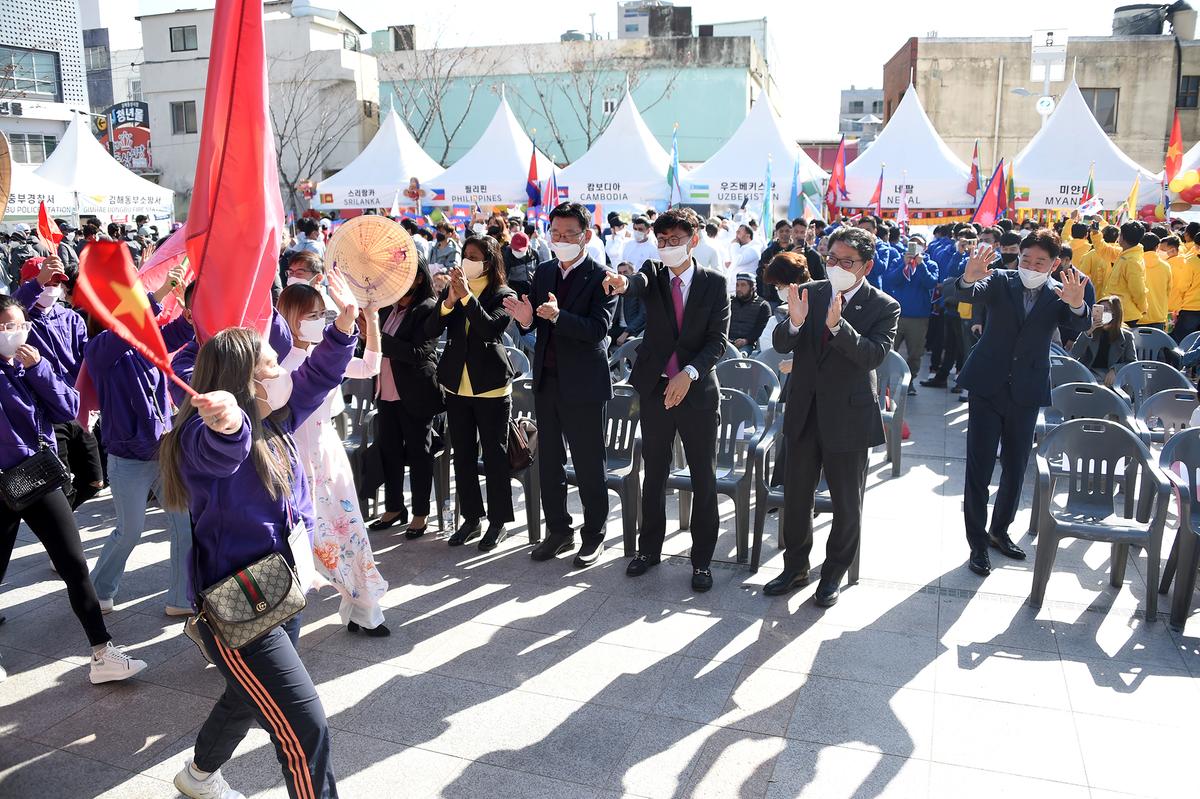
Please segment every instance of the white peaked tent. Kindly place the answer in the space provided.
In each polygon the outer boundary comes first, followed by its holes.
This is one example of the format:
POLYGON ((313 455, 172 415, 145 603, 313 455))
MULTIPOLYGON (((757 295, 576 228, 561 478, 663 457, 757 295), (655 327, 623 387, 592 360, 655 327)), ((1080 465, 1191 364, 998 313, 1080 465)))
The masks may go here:
POLYGON ((787 205, 790 200, 792 173, 798 153, 800 158, 799 177, 802 187, 805 182, 816 182, 819 191, 829 176, 796 144, 796 139, 788 134, 784 125, 765 96, 760 97, 729 140, 705 162, 690 173, 685 184, 686 201, 696 203, 739 204, 748 199, 747 207, 757 210, 761 204, 768 156, 771 162, 774 203, 787 205))
POLYGON ((425 184, 445 170, 421 148, 395 110, 391 109, 387 113, 382 125, 371 141, 353 161, 334 175, 318 184, 314 207, 320 209, 353 208, 391 208, 399 193, 399 205, 414 205, 414 199, 402 193, 409 188, 411 179, 416 179, 426 193, 421 202, 427 202, 429 195, 425 184))
POLYGON ((14 162, 12 166, 12 175, 9 200, 3 218, 11 222, 17 219, 36 218, 39 212, 40 203, 44 202, 51 217, 72 217, 76 214, 74 193, 37 175, 33 168, 28 165, 14 162))
POLYGON ((859 154, 846 168, 846 187, 850 198, 841 204, 848 207, 864 208, 868 206, 883 171, 882 208, 899 208, 904 188, 908 186, 908 208, 913 209, 971 208, 975 202, 966 190, 970 172, 969 167, 954 154, 937 133, 924 110, 914 87, 910 85, 892 116, 872 144, 859 154))
POLYGON ((1017 198, 1017 208, 1073 210, 1077 209, 1094 163, 1095 192, 1105 210, 1116 210, 1128 197, 1136 175, 1141 175, 1138 198, 1138 206, 1161 201, 1161 189, 1158 178, 1124 154, 1098 124, 1073 81, 1047 122, 1016 157, 1014 163, 1014 186, 1017 198))
MULTIPOLYGON (((473 204, 478 203, 482 206, 519 204, 529 202, 526 188, 533 143, 520 125, 502 93, 498 109, 477 143, 455 163, 430 182, 430 192, 425 201, 434 205, 473 204)), ((550 174, 552 162, 538 150, 537 157, 537 172, 539 183, 544 183, 550 174)))
POLYGON ((1200 169, 1200 140, 1183 154, 1179 171, 1179 175, 1191 169, 1200 169))
POLYGON ((36 171, 38 176, 75 194, 75 213, 130 219, 140 213, 157 220, 170 220, 173 216, 173 191, 140 177, 117 162, 93 136, 82 116, 76 116, 70 123, 63 138, 54 151, 36 171))
POLYGON ((672 157, 654 137, 638 111, 628 88, 621 102, 605 129, 586 152, 558 174, 559 191, 566 189, 568 199, 583 203, 599 203, 616 208, 626 206, 662 205, 668 203, 670 190, 666 181, 672 157))

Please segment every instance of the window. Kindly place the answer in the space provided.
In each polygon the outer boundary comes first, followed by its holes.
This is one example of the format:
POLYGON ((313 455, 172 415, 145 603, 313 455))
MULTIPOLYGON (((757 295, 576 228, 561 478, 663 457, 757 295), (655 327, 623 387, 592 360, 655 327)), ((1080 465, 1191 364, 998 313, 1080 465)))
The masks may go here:
POLYGON ((639 25, 636 23, 626 23, 624 26, 624 31, 627 33, 637 33, 639 30, 639 25))
POLYGON ((59 79, 58 57, 55 53, 27 50, 10 47, 0 47, 0 96, 4 96, 8 99, 46 99, 56 102, 61 102, 59 79))
POLYGON ((1200 107, 1200 75, 1196 75, 1188 76, 1181 76, 1176 102, 1176 107, 1183 108, 1195 108, 1200 107))
POLYGON ((171 27, 169 30, 170 34, 171 48, 171 52, 194 51, 198 49, 197 34, 197 27, 193 25, 191 26, 171 27))
POLYGON ((608 114, 615 113, 617 106, 617 100, 613 98, 605 98, 603 101, 603 113, 608 114))
POLYGON ((170 103, 172 133, 177 135, 184 134, 194 134, 198 132, 196 112, 196 101, 188 101, 174 102, 170 103))
POLYGON ((871 111, 874 114, 880 114, 883 110, 883 100, 877 100, 872 102, 872 106, 871 111))
POLYGON ((861 114, 864 110, 864 102, 860 100, 858 101, 851 101, 849 104, 849 113, 856 113, 861 114))
POLYGON ((129 99, 135 101, 142 101, 143 99, 140 79, 130 79, 128 82, 128 91, 129 99))
POLYGON ((360 43, 358 35, 350 31, 343 31, 343 49, 357 52, 360 51, 360 43))
POLYGON ((85 48, 85 62, 87 71, 100 71, 109 69, 109 52, 107 46, 93 46, 85 48))
POLYGON ((20 163, 31 164, 42 164, 54 150, 57 144, 57 137, 34 134, 26 134, 10 133, 9 138, 13 160, 20 163))
POLYGON ((1083 88, 1081 92, 1086 103, 1091 110, 1097 121, 1105 132, 1111 134, 1116 134, 1117 122, 1118 89, 1112 88, 1083 88))

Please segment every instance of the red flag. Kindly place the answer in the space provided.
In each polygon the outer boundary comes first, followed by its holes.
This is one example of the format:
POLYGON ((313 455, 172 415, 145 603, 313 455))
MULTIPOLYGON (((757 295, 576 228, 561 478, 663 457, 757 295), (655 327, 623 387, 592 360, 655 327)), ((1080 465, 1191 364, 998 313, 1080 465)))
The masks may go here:
POLYGON ((1175 178, 1181 167, 1183 151, 1181 129, 1178 110, 1175 110, 1173 124, 1166 155, 1165 166, 1165 178, 1168 183, 1175 178))
POLYGON ((825 198, 827 208, 830 220, 836 219, 838 211, 840 199, 846 199, 847 195, 845 180, 846 159, 845 150, 845 137, 844 134, 841 138, 834 162, 825 198))
POLYGON ((537 154, 536 146, 534 146, 531 155, 527 179, 527 184, 526 189, 528 201, 527 208, 531 209, 542 204, 542 199, 537 172, 537 162, 536 158, 537 154))
POLYGON ((876 217, 882 218, 882 208, 881 203, 884 175, 883 168, 881 165, 881 172, 874 192, 868 204, 874 207, 876 217))
POLYGON ((74 293, 76 304, 131 346, 165 374, 195 396, 194 391, 174 375, 162 334, 155 319, 148 296, 135 272, 128 248, 122 242, 96 241, 89 244, 80 255, 79 272, 74 293))
POLYGON ((980 186, 979 161, 979 142, 976 138, 971 162, 970 175, 966 191, 973 199, 977 196, 980 186))
POLYGON ((283 213, 272 129, 268 109, 267 74, 261 0, 218 0, 214 13, 200 145, 187 230, 187 254, 197 276, 192 312, 200 341, 230 326, 248 326, 265 331, 271 316, 271 289, 276 273, 283 213))
POLYGON ((985 227, 991 227, 1000 216, 1005 206, 1006 192, 1004 174, 1004 162, 1002 158, 996 168, 970 221, 979 223, 985 227))
POLYGON ((57 248, 63 239, 63 235, 55 222, 50 218, 43 200, 39 205, 38 226, 38 235, 46 249, 52 254, 57 254, 57 248))

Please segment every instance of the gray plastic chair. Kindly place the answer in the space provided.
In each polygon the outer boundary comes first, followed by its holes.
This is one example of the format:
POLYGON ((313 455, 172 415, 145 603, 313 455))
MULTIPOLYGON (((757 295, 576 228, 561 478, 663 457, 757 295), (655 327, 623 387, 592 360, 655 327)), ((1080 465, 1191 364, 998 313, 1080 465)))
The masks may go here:
POLYGON ((1161 330, 1155 328, 1139 327, 1133 330, 1136 353, 1139 361, 1160 361, 1176 367, 1180 366, 1183 350, 1179 347, 1171 336, 1161 330))
MULTIPOLYGON (((363 486, 367 459, 367 451, 373 440, 372 429, 377 410, 373 378, 344 380, 342 390, 348 399, 343 414, 343 430, 339 431, 342 437, 344 450, 350 463, 352 475, 356 486, 363 486)), ((370 518, 375 502, 374 497, 360 489, 359 498, 365 518, 370 518)))
POLYGON ((609 365, 619 383, 627 381, 634 365, 638 349, 642 340, 641 338, 631 338, 617 348, 609 357, 609 365))
POLYGON ((512 365, 517 374, 517 379, 522 379, 532 377, 532 369, 529 359, 523 351, 518 348, 506 345, 505 350, 512 365))
POLYGON ((754 359, 768 366, 776 375, 782 385, 786 380, 787 375, 784 375, 780 370, 780 365, 785 361, 791 359, 791 353, 780 353, 772 347, 768 346, 762 349, 753 356, 754 359))
POLYGON ((1111 543, 1110 585, 1121 587, 1131 545, 1143 548, 1146 555, 1146 620, 1153 621, 1157 616, 1157 593, 1162 539, 1171 493, 1171 481, 1157 466, 1148 448, 1131 432, 1113 421, 1079 419, 1065 422, 1047 436, 1037 451, 1039 497, 1032 510, 1038 517, 1039 536, 1029 606, 1041 608, 1060 540, 1070 538, 1111 543), (1053 500, 1051 466, 1070 479, 1065 506, 1058 507, 1053 500), (1116 479, 1119 470, 1124 480, 1116 479))
POLYGON ((1060 345, 1055 343, 1052 341, 1049 346, 1050 355, 1069 356, 1068 351, 1060 345))
POLYGON ((1179 344, 1179 349, 1185 353, 1187 352, 1200 341, 1200 329, 1189 334, 1182 339, 1179 344))
POLYGON ((878 400, 885 430, 887 459, 891 464, 892 477, 899 476, 901 469, 901 456, 902 432, 908 393, 912 378, 905 359, 893 350, 887 353, 884 360, 876 370, 878 386, 878 400))
POLYGON ((1193 413, 1200 403, 1196 389, 1169 389, 1156 393, 1143 401, 1136 414, 1137 432, 1145 443, 1165 443, 1174 436, 1188 427, 1193 413))
POLYGON ((1200 566, 1200 547, 1197 540, 1200 534, 1200 492, 1197 485, 1197 473, 1200 468, 1200 428, 1181 431, 1168 441, 1159 458, 1159 465, 1173 485, 1178 497, 1178 530, 1158 588, 1159 594, 1166 594, 1174 578, 1178 577, 1171 603, 1170 623, 1173 628, 1182 630, 1189 614, 1197 580, 1197 571, 1200 566), (1175 469, 1176 464, 1182 465, 1185 474, 1181 477, 1175 469))
POLYGON ((1051 404, 1040 411, 1035 431, 1035 440, 1040 440, 1059 424, 1069 420, 1082 418, 1109 419, 1119 422, 1132 431, 1136 429, 1132 409, 1126 399, 1110 388, 1090 382, 1066 383, 1051 390, 1051 404))
POLYGON ((1068 355, 1050 354, 1050 375, 1052 388, 1069 383, 1081 382, 1086 383, 1093 383, 1097 382, 1095 377, 1091 370, 1079 361, 1068 355))
MULTIPOLYGON (((636 534, 640 523, 641 501, 641 443, 638 394, 632 387, 620 385, 613 387, 614 397, 606 403, 605 434, 607 469, 606 484, 608 489, 617 493, 621 502, 624 552, 627 557, 636 554, 636 534)), ((569 485, 578 485, 574 465, 567 463, 566 476, 569 485)))
POLYGON ((1164 362, 1139 360, 1124 366, 1116 374, 1114 384, 1131 402, 1135 411, 1145 399, 1167 389, 1190 389, 1194 386, 1185 375, 1174 367, 1164 362))
POLYGON ((724 355, 721 357, 719 362, 741 359, 743 358, 741 351, 736 348, 731 342, 726 339, 726 347, 724 355))
POLYGON ((752 397, 764 411, 766 423, 769 427, 778 412, 781 395, 781 389, 778 377, 770 367, 755 359, 746 359, 741 358, 719 362, 714 370, 720 386, 738 390, 752 397))

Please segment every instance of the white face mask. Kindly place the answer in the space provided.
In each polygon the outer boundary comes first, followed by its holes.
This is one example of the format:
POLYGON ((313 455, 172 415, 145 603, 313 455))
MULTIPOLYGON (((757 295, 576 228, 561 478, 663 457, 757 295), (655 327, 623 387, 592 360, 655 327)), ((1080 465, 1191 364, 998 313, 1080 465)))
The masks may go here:
POLYGON ((306 278, 294 276, 289 276, 287 282, 287 286, 298 285, 308 285, 320 291, 324 289, 324 282, 311 283, 313 278, 306 278))
POLYGON ((323 341, 326 324, 324 319, 319 318, 317 319, 307 319, 299 321, 299 339, 307 343, 314 344, 323 341))
POLYGON ((37 305, 42 308, 49 308, 62 298, 64 291, 61 286, 46 286, 39 295, 36 301, 37 305))
POLYGON ((280 375, 264 380, 256 379, 255 382, 262 386, 265 393, 265 400, 272 413, 286 406, 290 398, 293 388, 292 373, 286 370, 280 370, 280 375))
POLYGON ((551 248, 554 255, 561 264, 573 263, 579 256, 582 251, 581 245, 576 243, 551 242, 551 248))
POLYGON ((472 226, 472 231, 475 235, 479 236, 483 236, 487 234, 487 229, 485 225, 481 224, 476 224, 472 226))
POLYGON ((1030 290, 1042 287, 1046 282, 1049 276, 1048 272, 1041 272, 1034 270, 1019 267, 1018 271, 1020 279, 1025 288, 1030 290))
POLYGON ((689 256, 689 250, 687 245, 680 245, 676 246, 660 247, 659 252, 660 259, 667 267, 679 267, 686 263, 689 256))
POLYGON ((0 357, 7 359, 13 358, 17 349, 25 344, 28 337, 29 331, 26 329, 22 330, 9 332, 0 332, 0 357))
POLYGON ((479 261, 467 259, 463 259, 461 263, 464 275, 469 281, 479 277, 484 273, 485 265, 484 261, 479 261))
POLYGON ((1107 311, 1103 311, 1101 315, 1101 325, 1107 325, 1111 323, 1113 319, 1113 314, 1107 311))
POLYGON ((635 240, 640 243, 646 241, 648 237, 648 233, 643 231, 635 231, 634 236, 635 240))
POLYGON ((520 258, 524 258, 528 252, 528 248, 524 248, 520 249, 513 249, 512 252, 515 257, 520 258))
POLYGON ((783 286, 775 286, 774 289, 776 293, 779 300, 785 304, 788 300, 788 291, 787 287, 783 286))
POLYGON ((827 269, 827 277, 834 291, 841 293, 846 291, 855 286, 858 280, 854 273, 839 266, 829 266, 827 269))

